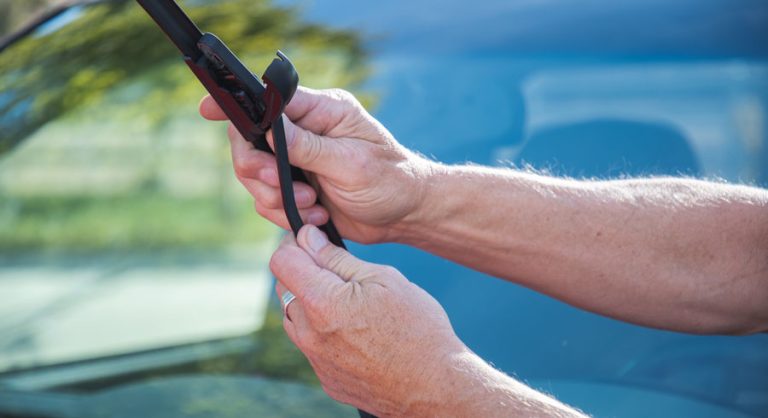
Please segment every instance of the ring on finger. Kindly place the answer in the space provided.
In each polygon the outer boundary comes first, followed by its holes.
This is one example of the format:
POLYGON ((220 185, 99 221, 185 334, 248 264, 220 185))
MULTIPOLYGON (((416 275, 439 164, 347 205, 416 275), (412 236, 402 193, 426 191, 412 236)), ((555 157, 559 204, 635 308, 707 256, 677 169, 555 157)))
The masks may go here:
POLYGON ((281 300, 282 302, 283 312, 286 318, 290 321, 291 319, 288 313, 288 306, 297 298, 290 291, 286 290, 282 295, 281 300))

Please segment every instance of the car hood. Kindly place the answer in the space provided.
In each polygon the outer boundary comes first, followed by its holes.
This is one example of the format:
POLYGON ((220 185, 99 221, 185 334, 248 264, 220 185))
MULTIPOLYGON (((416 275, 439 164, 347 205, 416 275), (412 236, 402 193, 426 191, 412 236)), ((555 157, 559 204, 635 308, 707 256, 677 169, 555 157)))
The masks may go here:
MULTIPOLYGON (((39 415, 55 418, 141 417, 145 418, 270 416, 275 417, 328 417, 355 416, 355 411, 350 407, 333 402, 317 387, 247 376, 207 376, 191 375, 156 380, 128 385, 87 395, 57 394, 19 394, 0 399, 0 413, 39 415)), ((746 418, 750 416, 728 408, 696 399, 637 387, 630 387, 609 383, 559 380, 529 381, 534 386, 557 392, 561 400, 577 405, 598 417, 671 417, 686 416, 732 418, 746 418)))

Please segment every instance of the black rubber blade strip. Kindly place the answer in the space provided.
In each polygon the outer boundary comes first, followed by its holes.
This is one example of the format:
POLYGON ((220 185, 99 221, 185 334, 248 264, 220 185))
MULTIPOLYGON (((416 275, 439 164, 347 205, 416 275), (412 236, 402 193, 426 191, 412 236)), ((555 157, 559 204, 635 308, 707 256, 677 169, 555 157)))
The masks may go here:
MULTIPOLYGON (((296 204, 293 189, 293 181, 299 181, 310 184, 305 174, 301 171, 290 165, 289 160, 284 125, 282 117, 278 117, 272 124, 272 128, 281 194, 285 213, 294 236, 298 236, 298 232, 304 224, 302 220, 296 204)), ((330 242, 339 247, 346 249, 346 247, 341 236, 337 230, 333 222, 329 219, 328 223, 319 227, 327 235, 330 242)))

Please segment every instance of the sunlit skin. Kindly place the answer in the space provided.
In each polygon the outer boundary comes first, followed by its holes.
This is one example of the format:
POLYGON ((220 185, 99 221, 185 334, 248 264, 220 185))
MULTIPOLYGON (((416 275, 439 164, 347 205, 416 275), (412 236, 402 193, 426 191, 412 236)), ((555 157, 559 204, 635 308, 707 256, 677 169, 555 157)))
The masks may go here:
MULTIPOLYGON (((303 218, 315 226, 326 222, 330 213, 345 238, 364 243, 397 242, 412 245, 486 273, 526 286, 588 310, 641 325, 700 334, 743 334, 768 331, 768 192, 762 189, 687 179, 667 178, 608 181, 580 181, 548 177, 514 170, 469 166, 448 166, 425 159, 401 146, 350 94, 339 90, 319 91, 301 88, 286 110, 290 162, 310 172, 322 196, 306 184, 294 184, 303 218)), ((279 282, 278 293, 287 288, 297 295, 284 325, 289 336, 307 357, 330 396, 382 416, 579 416, 578 412, 527 387, 487 365, 457 339, 440 304, 392 268, 366 263, 330 245, 316 227, 306 226, 297 241, 287 238, 273 256, 271 267, 279 282)), ((236 175, 254 197, 257 212, 285 229, 287 225, 280 196, 274 156, 255 150, 231 126, 229 132, 236 175)), ((214 121, 227 119, 209 97, 201 102, 201 115, 214 121)))

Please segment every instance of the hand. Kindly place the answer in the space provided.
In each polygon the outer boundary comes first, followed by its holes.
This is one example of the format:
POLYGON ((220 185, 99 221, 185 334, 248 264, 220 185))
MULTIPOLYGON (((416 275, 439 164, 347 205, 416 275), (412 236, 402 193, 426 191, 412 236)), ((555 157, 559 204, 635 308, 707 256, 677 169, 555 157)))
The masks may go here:
MULTIPOLYGON (((319 206, 317 190, 303 183, 294 183, 297 204, 305 223, 321 225, 327 222, 330 214, 342 235, 357 242, 370 243, 398 240, 398 229, 416 217, 424 192, 425 178, 432 172, 432 164, 401 146, 385 128, 369 114, 351 94, 340 90, 314 90, 300 87, 285 111, 286 138, 291 163, 309 172, 310 181, 319 187, 319 206)), ((283 212, 275 159, 272 155, 255 149, 230 125, 229 132, 236 175, 253 196, 258 213, 281 227, 288 229, 287 220, 283 212)), ((223 120, 227 118, 209 95, 201 101, 200 112, 206 119, 223 120)), ((268 141, 272 147, 272 133, 268 132, 268 141)))
POLYGON ((446 404, 444 385, 449 380, 452 385, 457 385, 460 379, 446 379, 444 374, 449 358, 466 355, 468 351, 455 334, 445 312, 435 299, 390 267, 363 262, 342 249, 330 244, 324 234, 314 226, 307 225, 300 230, 298 242, 288 235, 271 259, 270 268, 278 280, 277 291, 281 297, 287 287, 297 298, 290 305, 283 325, 289 337, 308 358, 326 392, 335 399, 381 416, 412 416, 430 404, 446 404))

